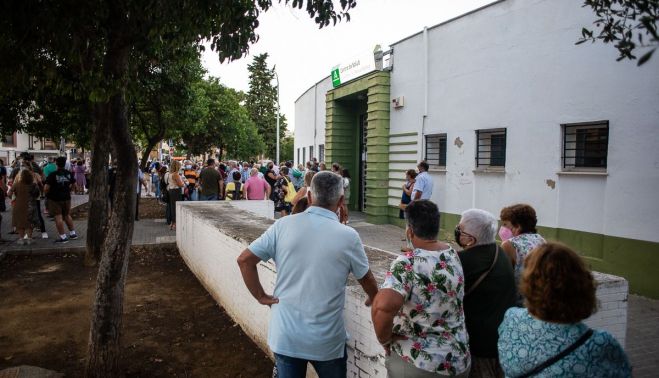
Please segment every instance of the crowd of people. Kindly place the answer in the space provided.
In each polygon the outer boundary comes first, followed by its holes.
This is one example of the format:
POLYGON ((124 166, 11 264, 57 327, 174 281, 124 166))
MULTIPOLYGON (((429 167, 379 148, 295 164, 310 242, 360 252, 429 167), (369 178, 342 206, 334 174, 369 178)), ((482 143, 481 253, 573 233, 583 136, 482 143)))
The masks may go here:
MULTIPOLYGON (((6 211, 5 199, 9 196, 12 209, 12 229, 11 234, 18 234, 17 245, 32 245, 33 231, 38 229, 43 239, 49 238, 45 225, 44 214, 55 221, 57 232, 55 243, 65 243, 78 237, 70 214, 71 204, 71 191, 84 195, 87 190, 87 174, 86 165, 82 159, 72 162, 63 157, 50 157, 40 163, 36 162, 33 155, 29 153, 23 153, 6 168, 0 158, 0 225, 3 219, 1 212, 6 211), (68 234, 64 226, 68 227, 68 234), (44 203, 42 212, 42 200, 44 203)), ((4 241, 1 234, 0 241, 4 241)))
POLYGON ((341 224, 338 213, 345 202, 344 178, 333 172, 317 172, 296 197, 309 205, 306 211, 279 220, 240 254, 237 262, 247 288, 257 301, 272 308, 268 339, 268 344, 275 356, 275 369, 279 377, 304 377, 308 363, 312 364, 320 377, 345 377, 347 369, 346 337, 343 310, 348 275, 353 274, 365 291, 376 337, 385 351, 388 377, 428 377, 447 376, 470 377, 631 377, 631 367, 622 347, 611 334, 601 330, 592 330, 582 322, 597 310, 594 278, 580 257, 569 246, 545 240, 536 229, 537 217, 532 205, 516 204, 503 208, 500 213, 501 226, 494 215, 480 208, 464 211, 454 233, 456 249, 447 241, 438 241, 440 218, 439 208, 430 199, 432 183, 427 176, 428 165, 422 161, 416 171, 407 172, 408 181, 403 188, 408 198, 401 207, 408 247, 392 264, 379 288, 369 268, 369 262, 358 234, 354 229, 341 224), (273 294, 266 293, 259 280, 257 264, 272 259, 277 265, 277 276, 273 294), (293 238, 297 235, 315 235, 308 238, 293 238))
MULTIPOLYGON (((366 293, 375 334, 385 351, 387 372, 390 377, 435 377, 439 375, 465 377, 556 377, 560 376, 631 377, 631 367, 623 349, 610 333, 591 329, 582 322, 597 310, 594 278, 582 260, 570 247, 543 239, 537 229, 537 214, 529 204, 515 204, 502 208, 498 218, 483 209, 464 210, 453 233, 456 249, 447 241, 438 240, 440 219, 439 207, 431 201, 433 186, 426 162, 420 162, 415 170, 407 171, 400 206, 400 217, 406 220, 404 252, 394 260, 378 288, 358 232, 347 226, 351 184, 349 172, 334 162, 327 171, 325 163, 313 160, 296 167, 290 162, 219 162, 209 158, 203 165, 191 161, 149 162, 147 169, 138 171, 138 195, 155 196, 166 205, 166 217, 171 230, 176 228, 176 202, 181 201, 206 201, 271 200, 280 219, 238 256, 238 262, 245 284, 260 304, 272 306, 268 343, 275 356, 277 374, 281 377, 305 377, 307 363, 311 363, 320 377, 345 377, 347 367, 346 334, 343 313, 348 275, 353 274, 366 293), (259 282, 257 264, 272 259, 277 265, 277 279, 273 294, 267 294, 259 282)), ((40 203, 45 200, 45 214, 54 218, 57 230, 56 244, 78 238, 70 214, 72 193, 87 192, 87 163, 59 157, 39 164, 26 152, 7 169, 0 161, 0 206, 4 206, 4 195, 11 197, 13 231, 19 235, 18 244, 31 244, 35 227, 47 238, 40 203)), ((110 168, 110 194, 114 184, 110 168)))
MULTIPOLYGON (((278 165, 271 161, 247 162, 230 161, 217 163, 212 157, 203 164, 189 160, 173 160, 169 165, 159 162, 150 162, 145 170, 139 172, 140 185, 144 186, 147 196, 155 196, 166 206, 165 215, 166 221, 172 231, 176 229, 176 202, 181 201, 208 201, 223 200, 227 201, 246 200, 273 200, 276 216, 282 217, 304 211, 308 205, 305 194, 315 173, 325 170, 325 164, 314 159, 303 165, 294 166, 290 160, 278 165)), ((341 174, 343 187, 346 193, 350 193, 350 175, 348 170, 341 167, 337 162, 331 165, 332 172, 341 174)), ((349 195, 339 211, 341 222, 345 224, 348 220, 349 195)))

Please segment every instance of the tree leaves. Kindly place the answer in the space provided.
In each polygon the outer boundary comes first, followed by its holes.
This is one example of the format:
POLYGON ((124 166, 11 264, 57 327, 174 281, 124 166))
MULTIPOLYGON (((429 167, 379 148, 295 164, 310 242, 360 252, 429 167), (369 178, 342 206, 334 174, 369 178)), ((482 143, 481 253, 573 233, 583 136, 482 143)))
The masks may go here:
POLYGON ((574 44, 578 45, 588 41, 594 42, 599 41, 613 44, 620 54, 616 60, 635 60, 634 50, 652 48, 639 59, 637 65, 641 66, 649 60, 659 43, 659 37, 657 33, 657 23, 659 19, 659 0, 585 0, 582 7, 590 7, 598 17, 593 23, 598 33, 584 27, 581 32, 582 37, 574 44), (645 41, 643 35, 648 37, 645 41))

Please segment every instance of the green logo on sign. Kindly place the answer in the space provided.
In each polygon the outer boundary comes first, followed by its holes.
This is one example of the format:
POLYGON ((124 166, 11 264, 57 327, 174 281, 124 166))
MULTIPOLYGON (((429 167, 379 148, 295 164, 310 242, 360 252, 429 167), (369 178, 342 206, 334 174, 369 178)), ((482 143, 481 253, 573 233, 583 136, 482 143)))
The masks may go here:
POLYGON ((339 71, 339 67, 336 67, 336 68, 332 70, 332 79, 333 87, 337 87, 341 85, 341 81, 339 71))

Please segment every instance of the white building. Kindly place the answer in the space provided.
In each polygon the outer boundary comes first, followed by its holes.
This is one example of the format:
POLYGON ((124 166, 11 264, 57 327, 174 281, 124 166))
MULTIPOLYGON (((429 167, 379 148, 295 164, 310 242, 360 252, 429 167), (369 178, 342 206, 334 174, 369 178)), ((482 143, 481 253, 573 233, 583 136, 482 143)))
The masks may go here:
POLYGON ((501 208, 514 203, 529 203, 537 210, 541 233, 549 239, 564 241, 582 253, 594 269, 623 276, 630 281, 632 291, 659 298, 659 278, 655 273, 659 265, 659 133, 659 57, 638 68, 635 61, 616 62, 617 50, 611 45, 589 43, 576 46, 582 27, 591 25, 596 16, 575 0, 503 0, 417 33, 393 44, 386 70, 377 70, 377 64, 360 58, 339 66, 341 82, 334 85, 330 76, 313 85, 296 102, 295 152, 296 163, 314 158, 343 164, 352 173, 351 207, 365 211, 370 221, 398 223, 398 207, 405 171, 425 159, 429 162, 434 183, 433 200, 439 205, 445 230, 454 227, 462 211, 474 206, 498 215, 501 208), (349 81, 351 69, 367 65, 368 71, 349 81))
MULTIPOLYGON (((26 133, 14 132, 13 134, 3 136, 0 140, 0 157, 4 162, 5 165, 10 165, 13 161, 17 159, 22 152, 28 152, 35 156, 35 161, 39 161, 51 156, 58 156, 60 153, 60 142, 45 138, 39 138, 26 133)), ((72 155, 76 156, 80 151, 72 144, 65 144, 65 153, 69 159, 72 155)))

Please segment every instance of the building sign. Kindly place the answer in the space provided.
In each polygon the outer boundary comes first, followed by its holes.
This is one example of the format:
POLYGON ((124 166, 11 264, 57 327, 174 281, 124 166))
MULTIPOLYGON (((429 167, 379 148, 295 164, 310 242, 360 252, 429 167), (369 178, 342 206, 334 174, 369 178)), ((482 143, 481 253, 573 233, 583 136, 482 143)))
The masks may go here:
POLYGON ((373 52, 368 52, 352 59, 333 68, 331 74, 333 87, 337 87, 348 82, 349 81, 364 75, 377 69, 373 52))

